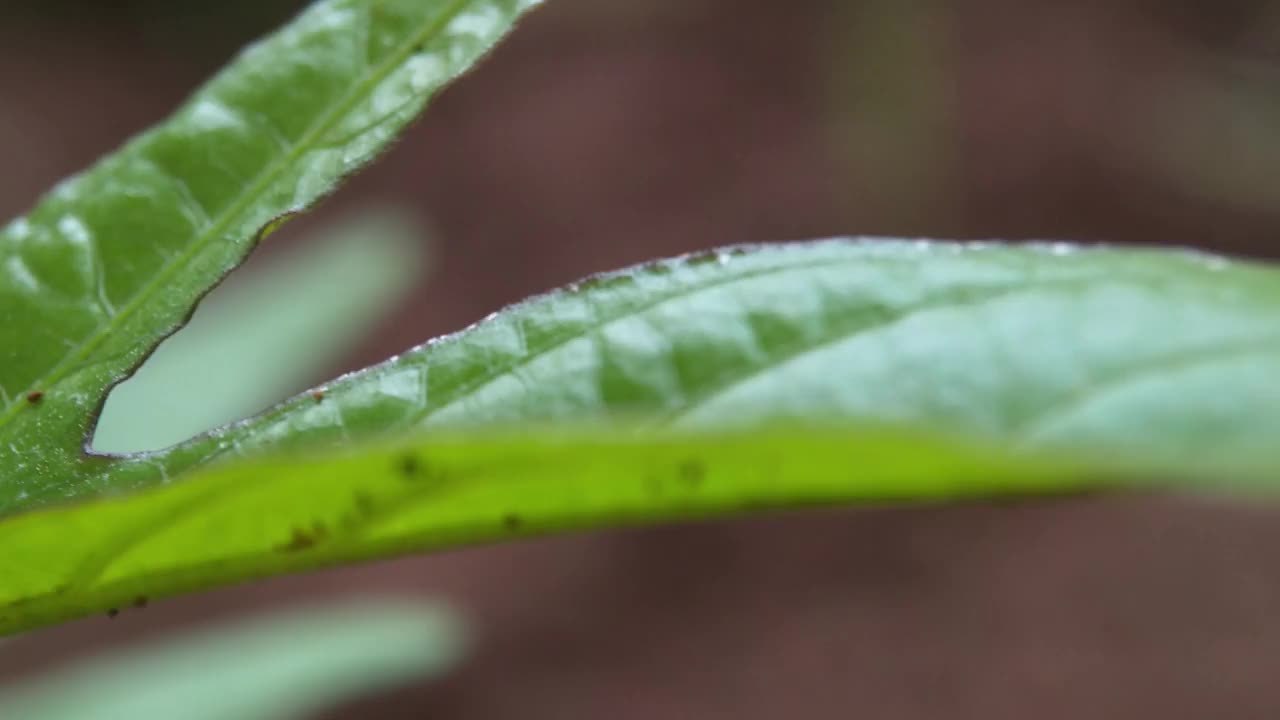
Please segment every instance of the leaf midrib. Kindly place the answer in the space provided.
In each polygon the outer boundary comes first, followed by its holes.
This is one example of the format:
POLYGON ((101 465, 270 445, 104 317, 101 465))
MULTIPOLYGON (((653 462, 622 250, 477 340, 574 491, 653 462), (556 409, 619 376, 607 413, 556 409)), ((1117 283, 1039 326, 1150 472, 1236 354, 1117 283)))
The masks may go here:
POLYGON ((354 85, 351 91, 331 110, 310 127, 289 151, 267 166, 225 211, 182 252, 172 258, 153 279, 120 308, 116 315, 79 344, 45 375, 34 381, 11 402, 0 416, 0 432, 5 429, 23 406, 20 400, 28 391, 52 387, 61 380, 154 295, 157 289, 166 287, 170 278, 186 266, 192 257, 214 240, 222 236, 253 202, 295 162, 313 147, 357 104, 368 95, 399 66, 416 53, 416 47, 441 30, 460 13, 470 0, 454 0, 419 32, 412 35, 364 79, 354 85))

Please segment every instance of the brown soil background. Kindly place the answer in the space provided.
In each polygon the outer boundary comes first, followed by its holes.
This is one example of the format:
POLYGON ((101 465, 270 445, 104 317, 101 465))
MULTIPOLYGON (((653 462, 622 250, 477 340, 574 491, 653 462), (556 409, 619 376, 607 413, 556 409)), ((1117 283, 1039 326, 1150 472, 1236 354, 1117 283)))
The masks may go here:
MULTIPOLYGON (((400 146, 277 244, 286 244, 346 208, 386 201, 418 209, 436 233, 436 273, 335 372, 370 363, 519 299, 596 270, 727 243, 865 234, 1182 244, 1256 256, 1280 255, 1280 9, 1270 1, 878 0, 551 0, 480 68, 442 95, 400 146)), ((72 658, 267 606, 377 592, 439 596, 466 610, 478 634, 474 655, 450 677, 336 709, 328 717, 536 718, 835 717, 914 718, 1264 718, 1280 712, 1280 512, 1170 498, 1123 498, 1034 504, 818 512, 582 535, 446 553, 276 580, 163 602, 114 619, 92 618, 22 636, 0 649, 0 682, 38 673, 72 658)), ((162 116, 235 47, 287 16, 291 3, 99 3, 66 1, 0 8, 0 216, 21 213, 48 186, 162 116)))

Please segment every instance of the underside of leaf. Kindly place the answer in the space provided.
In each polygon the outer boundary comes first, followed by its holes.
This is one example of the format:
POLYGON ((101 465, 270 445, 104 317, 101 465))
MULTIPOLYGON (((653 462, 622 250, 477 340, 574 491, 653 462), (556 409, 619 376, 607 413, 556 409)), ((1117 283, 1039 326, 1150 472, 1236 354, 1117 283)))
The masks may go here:
POLYGON ((348 448, 345 452, 278 456, 210 469, 168 485, 125 496, 29 513, 0 521, 0 634, 115 608, 126 608, 169 595, 256 578, 367 559, 571 530, 840 503, 930 502, 1000 496, 1029 497, 1117 486, 1135 476, 1057 459, 1023 457, 993 448, 920 434, 856 428, 796 429, 773 428, 744 433, 666 434, 563 430, 434 435, 394 444, 348 448))

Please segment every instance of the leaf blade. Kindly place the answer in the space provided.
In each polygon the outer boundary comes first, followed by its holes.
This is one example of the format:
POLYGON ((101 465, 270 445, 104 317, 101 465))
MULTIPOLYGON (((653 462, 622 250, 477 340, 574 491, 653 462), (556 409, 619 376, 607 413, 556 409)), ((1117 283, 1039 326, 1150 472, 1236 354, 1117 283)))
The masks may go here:
MULTIPOLYGON (((1280 431, 1280 352, 1280 283, 1274 269, 1183 252, 931 243, 845 239, 781 246, 755 246, 657 262, 602 276, 517 305, 467 329, 326 385, 324 404, 303 395, 253 419, 147 459, 174 474, 215 459, 423 428, 557 421, 570 423, 630 414, 658 427, 720 427, 782 420, 887 423, 1035 448, 1043 447, 1132 456, 1177 469, 1193 466, 1212 472, 1274 471, 1280 460, 1270 440, 1280 431), (1089 399, 1090 390, 1109 383, 1136 396, 1111 395, 1113 405, 1052 421, 1052 411, 1089 399), (1148 385, 1185 365, 1187 392, 1148 385)), ((135 486, 121 472, 121 487, 135 486)))
POLYGON ((183 323, 194 303, 278 224, 326 194, 336 182, 374 157, 417 112, 435 91, 475 62, 536 0, 326 0, 315 4, 280 32, 249 49, 187 102, 168 122, 137 138, 94 168, 60 185, 29 214, 0 230, 0 345, 7 352, 0 370, 0 507, 13 507, 20 492, 53 497, 76 495, 75 477, 87 474, 80 453, 89 425, 109 387, 138 365, 156 343, 183 323), (38 407, 25 400, 30 392, 43 393, 38 407))
POLYGON ((0 627, 23 628, 91 611, 141 592, 167 594, 320 566, 545 532, 836 503, 935 502, 969 498, 1153 487, 1152 482, 1197 480, 1203 488, 1249 480, 1272 486, 1280 461, 1272 441, 1280 425, 1279 285, 1273 268, 1188 253, 837 240, 739 249, 653 263, 608 275, 517 305, 459 333, 328 384, 319 400, 307 393, 265 414, 166 451, 121 460, 100 477, 119 497, 32 512, 1 522, 0 627), (344 457, 322 450, 333 441, 426 430, 431 438, 402 446, 357 445, 344 457), (526 428, 562 421, 597 424, 595 432, 546 437, 526 428), (775 432, 770 425, 800 420, 803 429, 775 432), (174 484, 162 480, 212 464, 174 484), (509 423, 526 431, 505 434, 493 428, 509 423))
POLYGON ((454 663, 463 643, 458 620, 442 609, 382 600, 280 612, 235 622, 79 662, 24 685, 0 689, 0 712, 6 717, 39 718, 45 720, 101 717, 156 718, 184 717, 205 720, 300 717, 317 712, 346 698, 407 681, 418 676, 436 674, 454 663))

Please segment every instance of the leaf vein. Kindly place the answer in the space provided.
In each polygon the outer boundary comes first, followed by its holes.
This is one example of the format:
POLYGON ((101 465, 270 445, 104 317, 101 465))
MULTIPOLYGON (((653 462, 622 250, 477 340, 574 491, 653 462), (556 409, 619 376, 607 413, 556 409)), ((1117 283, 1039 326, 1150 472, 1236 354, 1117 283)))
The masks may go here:
POLYGON ((1161 373, 1181 371, 1232 359, 1252 353, 1280 351, 1280 334, 1247 338, 1225 345, 1217 344, 1210 346, 1185 348, 1139 364, 1130 364, 1082 386, 1060 402, 1048 405, 1041 411, 1030 416, 1013 434, 1020 444, 1030 444, 1055 424, 1062 422, 1089 405, 1161 373))

